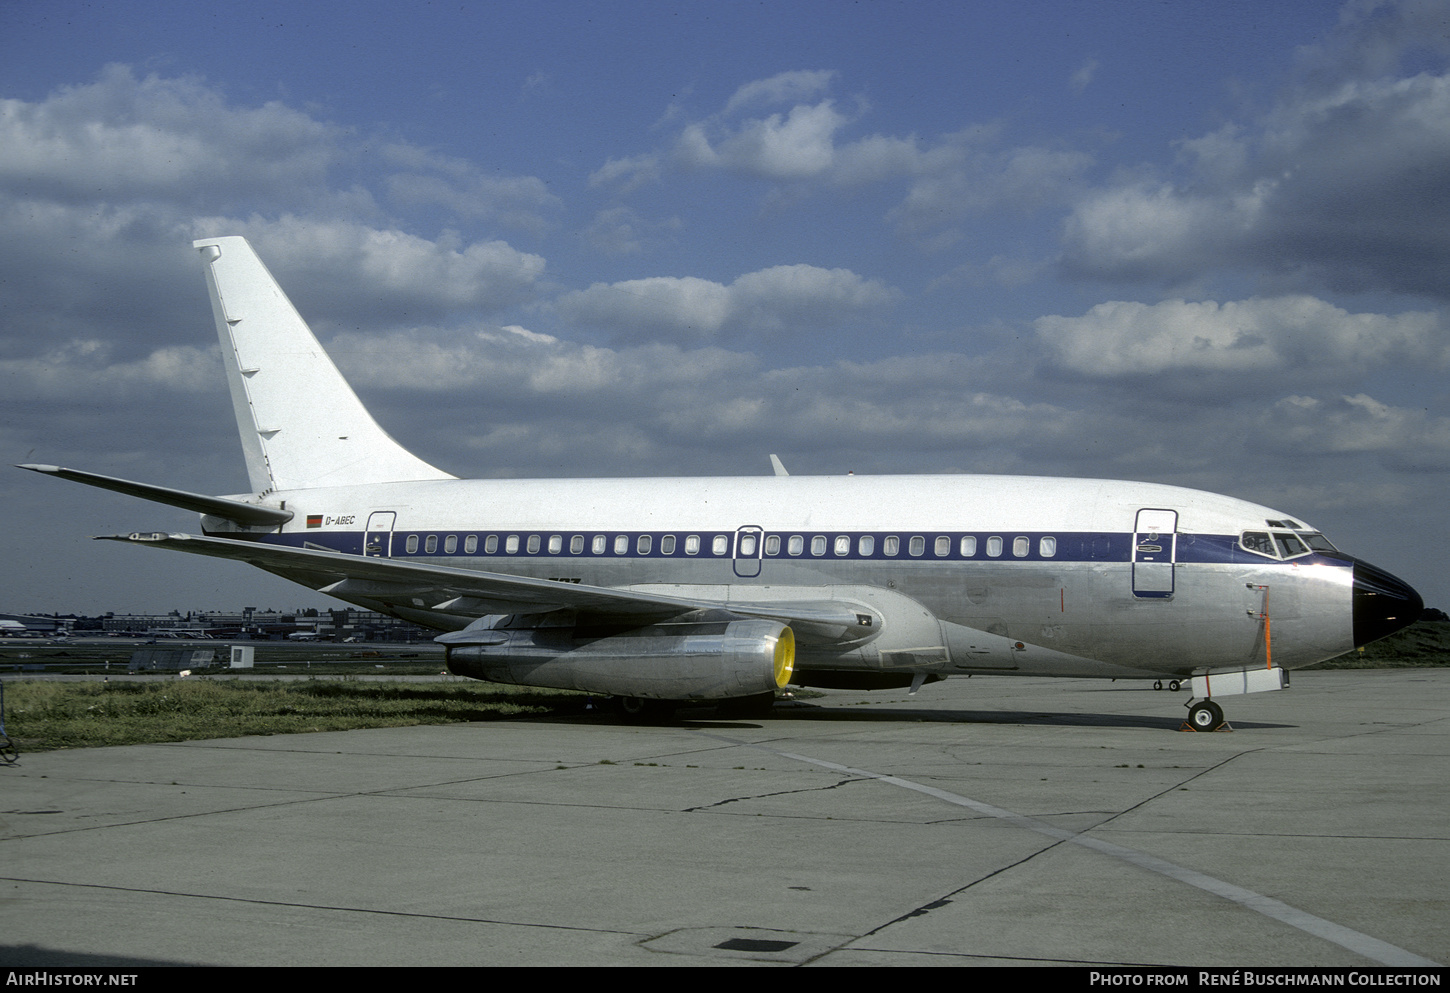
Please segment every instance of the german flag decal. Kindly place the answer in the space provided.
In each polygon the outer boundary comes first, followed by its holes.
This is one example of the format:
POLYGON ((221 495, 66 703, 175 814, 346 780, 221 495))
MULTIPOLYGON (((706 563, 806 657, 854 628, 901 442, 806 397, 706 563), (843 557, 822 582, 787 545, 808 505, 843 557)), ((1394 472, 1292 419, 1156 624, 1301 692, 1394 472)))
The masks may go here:
POLYGON ((323 515, 308 515, 306 521, 306 528, 318 528, 322 527, 323 519, 323 515))

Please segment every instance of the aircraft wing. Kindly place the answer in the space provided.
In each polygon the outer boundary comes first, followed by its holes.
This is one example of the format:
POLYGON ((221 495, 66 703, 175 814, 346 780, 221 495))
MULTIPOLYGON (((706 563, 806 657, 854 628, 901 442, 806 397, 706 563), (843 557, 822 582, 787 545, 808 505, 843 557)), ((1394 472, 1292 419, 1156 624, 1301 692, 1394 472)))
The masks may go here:
POLYGON ((571 609, 640 626, 701 609, 725 609, 737 614, 775 619, 801 627, 800 633, 817 642, 851 641, 874 622, 863 617, 862 605, 828 600, 731 601, 675 596, 448 567, 250 541, 175 533, 154 532, 102 537, 127 543, 242 561, 323 592, 345 599, 360 598, 443 614, 477 617, 496 614, 535 613, 571 609))

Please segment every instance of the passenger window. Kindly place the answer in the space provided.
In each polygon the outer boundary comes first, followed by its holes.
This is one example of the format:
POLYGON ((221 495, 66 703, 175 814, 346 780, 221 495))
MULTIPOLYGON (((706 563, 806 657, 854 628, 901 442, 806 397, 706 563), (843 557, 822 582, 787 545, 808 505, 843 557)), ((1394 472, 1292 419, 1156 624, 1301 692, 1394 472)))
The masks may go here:
POLYGON ((457 550, 458 541, 456 535, 449 535, 445 538, 444 549, 445 553, 450 554, 454 554, 457 550))
POLYGON ((548 550, 550 554, 558 554, 562 551, 563 545, 563 540, 561 535, 553 535, 549 537, 548 546, 548 550))
POLYGON ((959 547, 960 555, 965 558, 970 558, 975 556, 977 549, 977 540, 975 536, 965 536, 961 538, 959 547))
POLYGON ((507 554, 516 554, 519 549, 519 537, 516 535, 509 535, 506 540, 505 545, 505 550, 507 554))
POLYGON ((570 547, 571 554, 579 554, 583 552, 585 539, 583 535, 575 535, 571 538, 570 547))
POLYGON ((406 542, 406 550, 408 554, 413 554, 417 553, 419 546, 419 539, 417 535, 409 535, 406 542))
POLYGON ((491 555, 497 553, 498 547, 498 536, 490 534, 485 541, 485 552, 491 555))
POLYGON ((765 539, 764 551, 767 556, 775 556, 779 554, 780 550, 780 536, 776 535, 770 535, 765 539))
POLYGON ((662 537, 661 544, 661 554, 666 555, 674 555, 676 544, 676 536, 672 535, 667 535, 662 537))
POLYGON ((476 553, 478 548, 478 536, 475 534, 470 534, 465 538, 464 547, 465 553, 471 555, 476 553))
POLYGON ((1014 538, 1013 547, 1013 555, 1020 558, 1028 555, 1030 548, 1030 540, 1025 536, 1019 536, 1014 538))
POLYGON ((920 556, 924 553, 925 545, 925 540, 923 536, 914 536, 910 538, 909 547, 909 554, 912 556, 920 556))
POLYGON ((600 534, 593 537, 591 543, 591 553, 597 555, 602 554, 606 551, 607 545, 607 536, 600 534))
POLYGON ((896 556, 899 552, 899 538, 896 536, 888 536, 884 539, 883 546, 883 554, 887 556, 896 556))
POLYGON ((1039 553, 1040 557, 1047 558, 1055 557, 1056 547, 1056 541, 1055 537, 1045 536, 1039 539, 1039 553))
POLYGON ((850 548, 850 538, 846 535, 841 535, 836 538, 834 542, 834 554, 838 556, 845 556, 849 554, 850 548))
POLYGON ((712 554, 719 556, 727 554, 729 546, 728 536, 724 535, 716 535, 712 542, 712 554))
POLYGON ((652 536, 647 535, 640 535, 636 544, 636 548, 639 555, 649 555, 652 545, 652 536))
POLYGON ((758 536, 754 533, 745 533, 740 536, 737 556, 743 558, 750 558, 756 555, 758 536))
POLYGON ((804 542, 802 536, 798 535, 794 535, 790 537, 788 544, 788 554, 794 556, 798 556, 802 554, 804 547, 804 542))
POLYGON ((437 535, 431 534, 425 538, 425 553, 432 554, 436 553, 438 546, 438 540, 437 535))
POLYGON ((868 557, 874 554, 874 536, 866 535, 860 538, 858 544, 858 554, 863 557, 868 557))
POLYGON ((537 554, 540 548, 541 540, 539 535, 530 535, 527 541, 527 550, 528 554, 537 554))
POLYGON ((826 538, 822 535, 817 535, 812 538, 811 545, 811 555, 818 556, 824 555, 826 548, 826 538))
POLYGON ((992 536, 987 539, 986 546, 986 554, 990 557, 998 557, 1002 554, 1003 542, 1002 538, 998 536, 992 536))
POLYGON ((951 541, 949 536, 940 536, 936 538, 934 545, 934 552, 937 557, 946 557, 950 552, 951 541))
POLYGON ((687 555, 696 555, 700 549, 700 537, 697 535, 689 535, 685 541, 685 551, 687 555))
POLYGON ((626 555, 628 552, 628 547, 629 541, 627 535, 618 535, 615 540, 614 545, 614 555, 626 555))

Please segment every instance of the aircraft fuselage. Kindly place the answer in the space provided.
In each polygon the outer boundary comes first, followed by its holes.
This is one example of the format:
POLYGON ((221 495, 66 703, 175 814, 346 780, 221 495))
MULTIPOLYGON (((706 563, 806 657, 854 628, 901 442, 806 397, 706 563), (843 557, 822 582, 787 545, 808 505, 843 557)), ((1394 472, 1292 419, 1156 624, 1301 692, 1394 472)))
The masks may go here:
MULTIPOLYGON (((273 493, 265 502, 296 513, 282 530, 249 529, 207 517, 208 534, 489 572, 720 601, 760 597, 845 600, 869 607, 883 636, 813 645, 798 629, 798 669, 1116 677, 1185 677, 1197 672, 1268 664, 1294 669, 1356 648, 1356 563, 1303 524, 1267 507, 1202 491, 1156 484, 1060 478, 943 475, 552 480, 441 480, 273 493)), ((463 628, 473 618, 448 614, 442 593, 436 603, 390 604, 391 612, 442 631, 463 628)), ((376 607, 371 599, 342 593, 341 598, 376 607)))

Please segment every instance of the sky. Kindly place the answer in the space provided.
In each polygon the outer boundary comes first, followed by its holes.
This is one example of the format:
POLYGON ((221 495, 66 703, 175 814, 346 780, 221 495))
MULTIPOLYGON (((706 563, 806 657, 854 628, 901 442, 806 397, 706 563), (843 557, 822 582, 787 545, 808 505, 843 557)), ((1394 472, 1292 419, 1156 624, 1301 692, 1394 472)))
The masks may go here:
POLYGON ((1341 549, 1388 569, 1446 608, 1450 411, 1450 2, 903 2, 197 3, 9 0, 0 9, 0 455, 0 494, 11 523, 0 539, 0 611, 81 613, 337 605, 249 567, 89 540, 136 530, 197 531, 195 516, 7 467, 44 462, 208 493, 244 493, 247 484, 194 238, 246 235, 382 425, 423 459, 461 477, 768 475, 772 452, 795 474, 1002 473, 1163 481, 1255 500, 1323 530, 1341 549))

